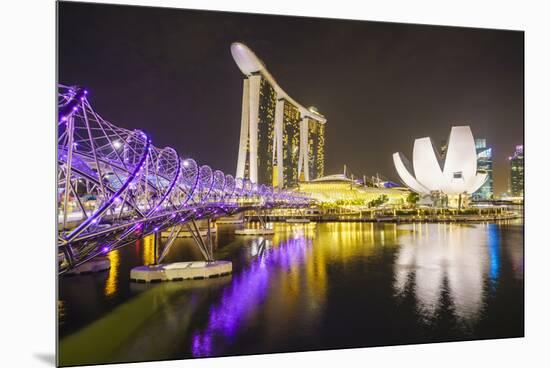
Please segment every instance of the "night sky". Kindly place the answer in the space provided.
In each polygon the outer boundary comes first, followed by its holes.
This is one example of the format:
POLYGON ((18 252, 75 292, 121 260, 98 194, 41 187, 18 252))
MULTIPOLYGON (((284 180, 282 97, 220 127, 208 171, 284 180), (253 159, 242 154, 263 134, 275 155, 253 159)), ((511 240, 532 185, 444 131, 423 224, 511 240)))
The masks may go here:
POLYGON ((106 119, 125 128, 145 130, 157 147, 172 146, 184 157, 190 157, 233 175, 236 168, 240 124, 243 76, 231 57, 230 44, 236 41, 243 42, 255 52, 285 91, 304 106, 315 106, 328 120, 326 134, 326 174, 341 173, 344 163, 355 176, 380 174, 392 180, 398 180, 392 161, 392 153, 399 150, 411 159, 414 138, 430 136, 436 144, 447 138, 452 125, 470 124, 475 137, 486 138, 494 153, 495 195, 507 189, 508 169, 507 158, 523 140, 523 100, 524 36, 522 32, 293 17, 76 3, 59 3, 59 83, 86 86, 93 107, 106 119))

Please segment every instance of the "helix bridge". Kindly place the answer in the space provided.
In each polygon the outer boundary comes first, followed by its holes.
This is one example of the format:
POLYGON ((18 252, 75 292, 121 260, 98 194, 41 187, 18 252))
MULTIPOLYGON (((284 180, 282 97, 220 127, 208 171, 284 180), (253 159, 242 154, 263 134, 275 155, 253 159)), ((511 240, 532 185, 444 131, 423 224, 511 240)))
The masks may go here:
MULTIPOLYGON (((169 232, 167 244, 171 244, 184 228, 197 230, 195 221, 233 215, 245 211, 262 211, 274 208, 297 208, 309 205, 312 200, 302 194, 251 182, 247 179, 237 178, 201 164, 189 157, 183 158, 171 147, 159 148, 153 145, 149 136, 144 131, 123 129, 106 120, 95 111, 89 101, 87 90, 77 86, 58 85, 57 209, 59 274, 63 274, 97 257, 134 242, 139 239, 162 230, 169 232)), ((212 249, 194 235, 196 242, 206 261, 213 260, 212 249)))

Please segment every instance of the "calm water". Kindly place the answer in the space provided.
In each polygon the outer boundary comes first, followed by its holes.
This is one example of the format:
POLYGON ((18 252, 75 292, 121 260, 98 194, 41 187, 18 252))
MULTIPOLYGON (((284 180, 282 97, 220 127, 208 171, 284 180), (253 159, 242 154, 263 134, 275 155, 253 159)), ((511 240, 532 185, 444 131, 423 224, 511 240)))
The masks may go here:
MULTIPOLYGON (((382 224, 358 223, 275 224, 276 235, 264 238, 234 237, 232 225, 219 225, 216 240, 218 258, 233 260, 234 274, 223 278, 146 285, 129 283, 129 270, 136 265, 152 263, 153 239, 148 238, 109 254, 113 268, 101 274, 61 278, 59 287, 60 355, 62 364, 98 363, 166 359, 418 343, 523 336, 523 223, 515 221, 496 224, 382 224)), ((189 239, 181 239, 171 250, 166 262, 201 258, 189 239)))

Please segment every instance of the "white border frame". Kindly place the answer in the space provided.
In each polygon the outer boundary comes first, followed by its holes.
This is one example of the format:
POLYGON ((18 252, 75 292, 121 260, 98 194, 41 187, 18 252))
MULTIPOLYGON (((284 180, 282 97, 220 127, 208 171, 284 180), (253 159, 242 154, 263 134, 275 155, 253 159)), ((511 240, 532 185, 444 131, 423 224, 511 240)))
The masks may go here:
MULTIPOLYGON (((547 16, 549 12, 544 2, 463 1, 459 2, 423 1, 360 1, 342 0, 335 2, 280 0, 272 3, 247 0, 141 1, 124 0, 104 2, 142 5, 355 19, 507 29, 526 30, 525 98, 526 118, 525 132, 527 177, 526 182, 526 338, 495 340, 298 353, 117 365, 141 367, 237 367, 325 366, 338 364, 379 366, 440 367, 496 366, 501 367, 544 366, 549 324, 548 267, 549 253, 548 238, 543 230, 548 225, 547 210, 543 213, 542 205, 547 203, 548 167, 545 147, 549 136, 548 112, 549 60, 547 16)), ((2 178, 3 207, 10 209, 8 219, 4 219, 3 230, 4 261, 2 266, 3 296, 1 305, 3 348, 0 357, 1 366, 52 366, 55 342, 54 313, 54 278, 55 240, 54 222, 55 88, 55 5, 52 0, 2 2, 0 29, 3 44, 2 69, 2 109, 4 145, 0 146, 2 161, 9 176, 2 178), (21 199, 31 191, 35 209, 31 221, 28 209, 21 199), (20 235, 30 231, 35 235, 32 243, 23 243, 20 235), (23 263, 11 261, 14 250, 23 255, 23 263), (12 153, 16 150, 22 153, 15 159, 12 153), (20 150, 22 144, 31 149, 20 150)))

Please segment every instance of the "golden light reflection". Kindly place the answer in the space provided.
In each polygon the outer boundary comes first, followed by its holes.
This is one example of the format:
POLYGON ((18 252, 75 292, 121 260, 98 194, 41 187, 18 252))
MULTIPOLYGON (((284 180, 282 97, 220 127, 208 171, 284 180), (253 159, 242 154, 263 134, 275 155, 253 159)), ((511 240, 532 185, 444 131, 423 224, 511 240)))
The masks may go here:
POLYGON ((65 321, 66 310, 65 312, 66 306, 66 304, 64 300, 58 300, 57 304, 58 310, 59 325, 63 325, 65 321))
POLYGON ((107 258, 109 259, 110 263, 110 267, 108 277, 105 283, 104 294, 108 297, 113 295, 116 293, 118 284, 119 270, 120 263, 119 254, 120 250, 113 250, 107 254, 107 258))
POLYGON ((301 316, 300 320, 290 321, 290 324, 297 327, 304 324, 319 323, 318 315, 322 314, 327 302, 328 275, 328 264, 340 263, 345 267, 353 264, 357 261, 357 257, 374 257, 384 238, 387 247, 397 244, 397 238, 403 232, 394 224, 379 224, 356 222, 339 223, 276 224, 273 238, 273 246, 280 259, 282 271, 274 275, 277 281, 270 284, 270 292, 274 296, 267 301, 267 316, 274 323, 268 323, 269 329, 268 334, 276 336, 280 325, 278 321, 281 315, 288 316, 301 316), (295 313, 296 309, 302 308, 307 304, 308 312, 305 319, 302 313, 295 313))
POLYGON ((155 249, 154 245, 155 241, 155 236, 156 235, 152 234, 142 239, 143 249, 142 259, 143 261, 143 265, 149 265, 154 263, 154 253, 155 249))
MULTIPOLYGON (((242 274, 233 276, 233 291, 216 308, 224 313, 214 313, 208 332, 211 337, 226 328, 227 316, 238 316, 232 319, 247 327, 262 321, 261 337, 274 346, 293 333, 298 335, 303 330, 315 331, 317 325, 325 323, 327 313, 333 313, 331 302, 345 289, 358 286, 347 284, 351 272, 379 273, 381 263, 384 268, 384 278, 371 280, 377 283, 393 282, 392 298, 406 297, 405 302, 414 307, 414 313, 420 314, 420 319, 430 319, 428 326, 437 326, 443 312, 452 313, 461 328, 475 321, 484 308, 483 291, 483 278, 491 270, 485 232, 478 229, 476 225, 420 223, 407 224, 347 222, 347 223, 274 224, 275 232, 273 236, 250 239, 252 257, 260 258, 250 260, 249 273, 244 270, 242 274), (256 249, 256 244, 268 239, 273 241, 262 253, 256 249), (386 267, 388 261, 393 263, 393 272, 386 267)), ((362 289, 360 284, 357 293, 369 293, 369 285, 362 289)), ((350 303, 354 302, 354 295, 350 294, 350 303)), ((368 299, 356 298, 360 303, 368 299)))
POLYGON ((289 316, 300 315, 294 310, 302 308, 304 304, 308 305, 309 311, 304 319, 293 321, 296 326, 315 322, 322 306, 326 304, 327 275, 326 271, 324 246, 315 248, 312 240, 317 237, 317 223, 308 224, 276 224, 273 238, 273 245, 281 266, 283 272, 276 274, 277 282, 272 283, 272 293, 276 296, 268 301, 268 317, 274 321, 268 324, 270 331, 274 334, 280 324, 277 321, 281 315, 289 316))

